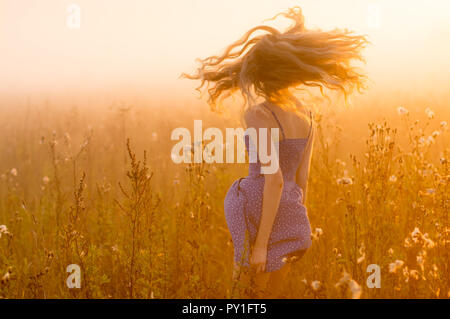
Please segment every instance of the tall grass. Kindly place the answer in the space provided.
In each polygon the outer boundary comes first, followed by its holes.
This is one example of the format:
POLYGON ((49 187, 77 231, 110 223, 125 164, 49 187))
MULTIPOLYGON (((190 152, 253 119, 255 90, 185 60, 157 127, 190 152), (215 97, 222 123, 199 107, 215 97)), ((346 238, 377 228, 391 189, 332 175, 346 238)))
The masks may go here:
MULTIPOLYGON (((204 119, 204 127, 236 127, 236 122, 200 111, 167 110, 156 107, 114 107, 109 109, 61 108, 46 105, 10 111, 13 106, 2 110, 0 144, 0 298, 240 298, 231 281, 233 247, 223 213, 223 199, 233 180, 246 175, 246 164, 174 164, 170 158, 170 131, 179 126, 191 127, 194 119, 204 119), (69 289, 66 285, 68 264, 79 264, 82 275, 82 288, 69 289)), ((384 107, 384 115, 378 116, 369 105, 358 105, 348 110, 325 108, 316 117, 318 130, 310 178, 307 207, 313 230, 313 246, 293 268, 284 292, 286 298, 450 298, 448 216, 449 202, 448 127, 444 121, 448 100, 433 111, 418 102, 407 103, 408 112, 394 104, 384 107), (378 264, 381 270, 381 288, 369 288, 366 284, 369 264, 378 264)))

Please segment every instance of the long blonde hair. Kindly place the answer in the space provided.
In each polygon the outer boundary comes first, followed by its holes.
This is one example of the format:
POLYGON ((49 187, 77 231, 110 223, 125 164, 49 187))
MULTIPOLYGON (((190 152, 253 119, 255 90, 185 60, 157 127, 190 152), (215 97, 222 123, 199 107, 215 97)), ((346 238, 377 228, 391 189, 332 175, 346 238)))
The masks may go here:
POLYGON ((364 62, 361 52, 368 42, 366 36, 356 35, 347 30, 336 29, 331 31, 313 30, 306 29, 304 25, 304 18, 300 7, 294 7, 273 17, 272 20, 281 15, 294 21, 293 25, 284 32, 266 25, 257 26, 246 32, 242 38, 227 47, 221 56, 213 56, 203 59, 197 59, 201 64, 196 74, 190 75, 184 73, 180 76, 201 81, 198 91, 206 84, 209 96, 208 101, 213 111, 221 111, 222 101, 237 90, 241 91, 245 101, 244 105, 250 105, 256 102, 256 96, 263 97, 267 100, 279 105, 292 105, 293 97, 289 88, 319 87, 323 95, 323 88, 341 91, 346 97, 356 88, 359 92, 364 87, 366 76, 356 67, 351 65, 351 61, 358 60, 364 62), (249 39, 253 33, 258 30, 267 32, 249 39))

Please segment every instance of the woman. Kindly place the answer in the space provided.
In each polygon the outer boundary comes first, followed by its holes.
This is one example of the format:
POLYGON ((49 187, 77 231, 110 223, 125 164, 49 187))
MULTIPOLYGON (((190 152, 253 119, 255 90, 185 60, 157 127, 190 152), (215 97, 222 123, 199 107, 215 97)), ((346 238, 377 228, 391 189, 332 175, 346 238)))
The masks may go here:
MULTIPOLYGON (((271 143, 278 147, 279 166, 275 173, 262 174, 261 149, 257 150, 258 162, 249 164, 249 176, 234 182, 226 196, 224 204, 226 218, 234 246, 234 279, 246 282, 265 296, 279 296, 286 275, 292 262, 299 259, 311 245, 311 232, 305 204, 306 192, 314 138, 314 132, 311 112, 289 92, 291 88, 319 87, 322 93, 323 88, 341 91, 346 96, 354 89, 362 89, 366 77, 351 64, 352 60, 363 60, 361 52, 367 43, 365 36, 354 35, 349 31, 335 30, 327 32, 319 30, 309 30, 305 28, 303 14, 298 6, 280 14, 293 21, 293 25, 284 32, 265 25, 255 27, 248 31, 240 40, 229 46, 221 56, 213 56, 200 61, 202 65, 196 75, 183 75, 188 78, 202 80, 199 89, 206 83, 215 85, 208 90, 210 106, 216 111, 223 97, 239 90, 245 99, 244 116, 246 128, 267 129, 267 150, 271 149, 271 143), (278 128, 280 133, 277 141, 267 128, 278 128), (266 33, 249 39, 255 31, 263 31, 266 33), (258 96, 265 100, 261 103, 257 103, 258 96)), ((247 151, 251 143, 258 144, 246 137, 247 151)))

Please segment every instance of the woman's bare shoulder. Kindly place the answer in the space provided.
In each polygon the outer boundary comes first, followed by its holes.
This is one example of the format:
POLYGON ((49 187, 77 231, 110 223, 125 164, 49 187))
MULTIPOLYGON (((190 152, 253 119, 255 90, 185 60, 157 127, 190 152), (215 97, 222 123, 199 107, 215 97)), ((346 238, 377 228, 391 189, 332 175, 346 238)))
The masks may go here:
POLYGON ((270 117, 268 114, 267 110, 263 107, 262 103, 261 103, 250 106, 246 109, 244 113, 244 119, 247 126, 248 127, 263 127, 270 123, 270 117))

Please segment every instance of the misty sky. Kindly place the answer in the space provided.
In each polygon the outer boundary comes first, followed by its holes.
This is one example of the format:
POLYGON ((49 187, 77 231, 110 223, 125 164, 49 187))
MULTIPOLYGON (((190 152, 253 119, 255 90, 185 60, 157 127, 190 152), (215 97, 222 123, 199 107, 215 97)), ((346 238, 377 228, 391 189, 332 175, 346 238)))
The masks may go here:
POLYGON ((303 9, 307 26, 328 29, 336 27, 348 28, 369 35, 373 45, 367 52, 369 74, 377 85, 397 86, 414 85, 445 85, 450 69, 449 57, 450 53, 450 1, 444 0, 397 0, 393 1, 381 0, 310 0, 302 1, 280 0, 256 0, 252 1, 232 0, 184 0, 170 1, 138 0, 0 0, 0 88, 1 92, 49 92, 118 87, 153 92, 169 92, 175 89, 181 93, 191 91, 195 84, 177 78, 180 72, 192 72, 196 68, 195 58, 216 54, 250 28, 292 5, 300 5, 303 9), (81 20, 80 29, 70 29, 67 25, 68 15, 67 8, 73 2, 81 8, 81 20), (379 11, 379 19, 374 16, 379 11))

